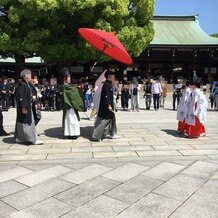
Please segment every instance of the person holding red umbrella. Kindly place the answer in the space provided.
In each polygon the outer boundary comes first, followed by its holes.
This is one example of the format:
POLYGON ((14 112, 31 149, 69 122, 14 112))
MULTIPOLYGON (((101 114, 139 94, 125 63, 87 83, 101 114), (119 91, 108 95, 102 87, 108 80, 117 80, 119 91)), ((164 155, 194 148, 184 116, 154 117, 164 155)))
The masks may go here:
MULTIPOLYGON (((112 84, 115 82, 115 76, 113 72, 108 71, 105 74, 106 81, 105 81, 101 91, 100 104, 93 134, 92 141, 99 141, 108 135, 109 138, 114 139, 120 138, 117 135, 117 131, 116 120, 113 105, 114 105, 112 84)), ((116 36, 116 32, 107 32, 103 30, 94 29, 86 28, 80 28, 78 31, 81 37, 82 37, 95 48, 100 51, 100 55, 98 60, 102 54, 104 54, 113 59, 124 64, 129 65, 133 64, 132 59, 128 53, 123 45, 116 36)), ((96 61, 91 71, 93 70, 97 63, 96 61)))
POLYGON ((104 82, 101 93, 99 111, 98 109, 97 119, 96 119, 93 133, 92 137, 92 141, 99 141, 108 136, 111 139, 119 139, 119 136, 117 136, 117 130, 116 119, 113 106, 113 90, 112 85, 115 81, 115 77, 114 72, 108 71, 105 74, 106 81, 104 82))

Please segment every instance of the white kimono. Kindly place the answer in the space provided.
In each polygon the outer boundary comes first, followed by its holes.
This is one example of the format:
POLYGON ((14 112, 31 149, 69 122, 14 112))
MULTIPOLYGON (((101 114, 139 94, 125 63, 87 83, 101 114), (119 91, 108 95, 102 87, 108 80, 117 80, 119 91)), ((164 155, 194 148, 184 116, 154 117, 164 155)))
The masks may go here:
POLYGON ((106 80, 105 75, 106 71, 104 71, 98 79, 95 84, 95 90, 94 99, 93 101, 94 105, 91 113, 90 118, 91 119, 96 115, 99 109, 100 103, 101 93, 103 85, 106 80))
POLYGON ((201 124, 205 123, 206 119, 207 103, 207 101, 205 95, 199 90, 201 89, 195 88, 197 89, 193 90, 188 100, 186 110, 186 115, 185 122, 190 125, 193 126, 195 126, 195 117, 199 117, 198 118, 201 124))
POLYGON ((189 87, 187 87, 183 90, 182 95, 182 96, 179 103, 177 113, 177 120, 183 122, 185 118, 186 114, 186 110, 187 102, 190 96, 191 92, 191 91, 189 87))
POLYGON ((80 125, 76 114, 74 109, 72 108, 68 110, 67 111, 65 116, 64 125, 64 136, 80 136, 80 125))
POLYGON ((206 114, 208 106, 208 102, 205 95, 204 95, 202 91, 201 90, 200 95, 197 102, 197 107, 195 115, 197 116, 200 122, 200 123, 204 124, 206 121, 206 114))

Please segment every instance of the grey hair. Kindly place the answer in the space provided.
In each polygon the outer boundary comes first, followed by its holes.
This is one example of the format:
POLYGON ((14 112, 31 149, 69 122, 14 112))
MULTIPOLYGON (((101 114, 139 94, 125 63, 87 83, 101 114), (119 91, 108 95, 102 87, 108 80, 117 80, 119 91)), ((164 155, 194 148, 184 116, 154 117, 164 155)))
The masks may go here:
POLYGON ((20 77, 23 78, 27 75, 32 74, 31 70, 27 69, 24 69, 22 72, 21 70, 20 77))

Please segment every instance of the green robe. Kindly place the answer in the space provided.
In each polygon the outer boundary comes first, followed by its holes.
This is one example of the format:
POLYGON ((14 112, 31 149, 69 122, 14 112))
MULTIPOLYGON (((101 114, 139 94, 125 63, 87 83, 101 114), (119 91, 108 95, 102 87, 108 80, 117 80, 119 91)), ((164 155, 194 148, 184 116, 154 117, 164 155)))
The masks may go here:
POLYGON ((62 97, 63 107, 63 129, 64 127, 64 122, 66 114, 66 113, 69 109, 73 108, 77 116, 78 120, 80 120, 79 113, 77 112, 85 112, 86 110, 85 103, 83 95, 78 88, 72 86, 68 84, 61 86, 62 97))

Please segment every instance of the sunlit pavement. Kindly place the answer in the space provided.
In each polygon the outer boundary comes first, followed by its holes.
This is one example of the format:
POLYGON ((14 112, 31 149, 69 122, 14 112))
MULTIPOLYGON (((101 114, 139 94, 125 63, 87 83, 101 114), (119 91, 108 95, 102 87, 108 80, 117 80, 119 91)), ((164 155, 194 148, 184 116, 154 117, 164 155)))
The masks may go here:
MULTIPOLYGON (((171 110, 171 96, 169 96, 165 109, 147 111, 143 109, 138 112, 125 112, 121 111, 117 112, 118 133, 121 138, 114 140, 105 140, 99 143, 90 141, 94 121, 88 120, 89 114, 81 113, 81 128, 82 136, 76 141, 64 139, 61 132, 62 112, 43 112, 43 118, 37 127, 40 139, 44 141, 44 145, 37 146, 33 145, 29 146, 15 144, 12 136, 1 138, 0 147, 0 217, 53 217, 137 217, 176 217, 217 217, 218 211, 217 199, 218 195, 218 112, 208 111, 208 120, 206 124, 208 136, 198 139, 187 139, 177 133, 176 112, 171 110)), ((4 114, 4 121, 5 129, 9 132, 13 132, 15 121, 15 108, 4 114)), ((141 108, 145 107, 144 99, 141 99, 141 108)))

